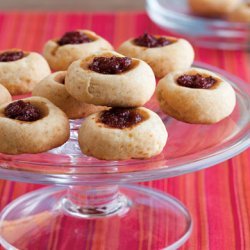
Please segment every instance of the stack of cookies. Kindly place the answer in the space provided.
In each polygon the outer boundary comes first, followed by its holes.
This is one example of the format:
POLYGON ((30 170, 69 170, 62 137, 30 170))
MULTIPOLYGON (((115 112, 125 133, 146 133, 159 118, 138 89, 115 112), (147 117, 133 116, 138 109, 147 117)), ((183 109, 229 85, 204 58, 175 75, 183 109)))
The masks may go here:
POLYGON ((162 150, 166 143, 167 137, 167 131, 162 121, 157 114, 150 110, 141 107, 150 99, 154 92, 155 88, 155 79, 153 71, 148 64, 141 60, 127 57, 112 51, 106 51, 97 53, 86 58, 78 60, 71 64, 67 72, 65 80, 65 86, 67 90, 72 96, 78 100, 91 104, 111 107, 110 109, 96 113, 87 117, 84 121, 79 131, 78 138, 80 147, 83 153, 100 159, 111 160, 121 160, 133 158, 147 158, 159 154, 162 150))
POLYGON ((166 143, 168 135, 165 127, 159 116, 151 110, 142 107, 153 95, 156 89, 156 96, 163 112, 178 120, 190 123, 209 124, 218 122, 231 114, 235 105, 235 93, 230 84, 214 73, 200 68, 191 68, 194 58, 194 51, 190 43, 186 40, 173 37, 151 35, 146 33, 140 36, 124 42, 118 49, 118 53, 112 50, 112 46, 104 39, 93 32, 86 30, 78 30, 65 33, 61 38, 49 40, 44 47, 44 55, 46 60, 40 55, 34 52, 25 52, 15 49, 0 53, 0 84, 0 115, 0 152, 8 154, 37 153, 43 152, 63 144, 68 140, 70 134, 69 119, 85 118, 79 130, 78 139, 82 152, 87 155, 106 160, 124 160, 134 158, 139 159, 152 157, 160 153, 163 149, 166 143), (24 94, 32 91, 33 97, 11 102, 11 95, 24 94), (157 88, 156 87, 156 78, 160 79, 157 88), (56 72, 51 74, 50 68, 56 72))

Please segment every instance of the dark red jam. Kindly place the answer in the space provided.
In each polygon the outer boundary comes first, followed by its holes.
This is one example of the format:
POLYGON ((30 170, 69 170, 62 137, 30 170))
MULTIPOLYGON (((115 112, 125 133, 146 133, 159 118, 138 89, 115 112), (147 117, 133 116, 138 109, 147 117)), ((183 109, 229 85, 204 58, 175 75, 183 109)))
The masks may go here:
POLYGON ((170 41, 164 37, 160 37, 158 38, 152 35, 145 33, 144 34, 134 39, 134 43, 139 46, 151 48, 159 47, 163 47, 172 43, 172 41, 170 41))
POLYGON ((202 75, 198 74, 194 75, 189 75, 185 74, 177 78, 177 83, 182 86, 190 88, 197 88, 208 89, 212 87, 216 82, 216 78, 215 80, 212 76, 204 77, 202 75))
POLYGON ((0 62, 9 62, 18 60, 23 58, 24 56, 24 52, 22 51, 7 51, 0 54, 0 62))
POLYGON ((93 40, 91 39, 85 34, 81 32, 77 31, 73 31, 69 32, 66 32, 57 42, 60 46, 68 44, 79 44, 92 42, 93 40))
POLYGON ((29 102, 25 102, 21 100, 18 100, 18 101, 11 103, 5 108, 4 112, 5 116, 9 118, 18 120, 23 121, 35 121, 41 118, 41 114, 40 110, 29 102))
POLYGON ((95 57, 92 63, 89 65, 89 69, 93 70, 93 71, 104 74, 114 74, 121 73, 125 71, 130 67, 132 63, 132 59, 127 57, 121 57, 114 56, 110 57, 95 57))
POLYGON ((140 122, 144 119, 142 115, 134 109, 132 108, 112 108, 108 110, 103 112, 100 117, 98 122, 100 122, 110 127, 115 128, 121 129, 128 128, 140 122))

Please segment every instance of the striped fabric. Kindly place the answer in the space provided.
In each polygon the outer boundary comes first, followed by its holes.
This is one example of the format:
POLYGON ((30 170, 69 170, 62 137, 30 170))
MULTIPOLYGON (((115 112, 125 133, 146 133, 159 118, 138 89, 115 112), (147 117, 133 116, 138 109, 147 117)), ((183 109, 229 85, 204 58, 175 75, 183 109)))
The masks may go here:
MULTIPOLYGON (((209 249, 213 250, 250 249, 250 149, 232 159, 206 170, 169 179, 149 182, 143 184, 169 193, 182 201, 191 212, 194 222, 194 228, 191 238, 181 249, 204 250, 209 249)), ((38 12, 34 13, 28 12, 0 13, 0 49, 4 49, 16 47, 26 50, 33 50, 41 52, 44 43, 50 38, 59 36, 66 31, 78 28, 85 28, 93 30, 117 46, 123 41, 145 31, 163 34, 162 30, 155 26, 144 13, 128 13, 124 12, 110 13, 70 13, 38 12)), ((234 52, 196 48, 196 60, 205 62, 222 68, 250 82, 250 54, 238 51, 234 52)), ((41 187, 38 185, 0 181, 0 210, 18 196, 41 187)), ((151 250, 150 246, 142 246, 141 250, 147 249, 151 250)))

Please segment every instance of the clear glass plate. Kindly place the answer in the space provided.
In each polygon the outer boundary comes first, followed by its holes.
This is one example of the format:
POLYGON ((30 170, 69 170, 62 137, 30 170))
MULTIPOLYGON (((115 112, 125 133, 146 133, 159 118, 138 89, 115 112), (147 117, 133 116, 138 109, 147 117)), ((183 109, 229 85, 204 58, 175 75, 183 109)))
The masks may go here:
POLYGON ((161 112, 154 96, 146 106, 150 108, 159 114, 167 128, 169 135, 168 141, 162 153, 155 157, 144 160, 112 161, 108 161, 98 160, 92 157, 88 157, 82 154, 78 146, 77 139, 77 129, 79 121, 72 126, 71 139, 61 147, 44 153, 38 154, 8 155, 0 154, 0 172, 1 178, 29 182, 49 184, 82 185, 91 185, 114 184, 143 181, 163 178, 175 176, 199 170, 216 164, 234 156, 247 148, 250 144, 250 88, 246 83, 222 70, 198 62, 195 66, 211 70, 219 74, 230 82, 236 91, 237 99, 237 104, 234 111, 229 117, 218 123, 213 125, 194 125, 181 122, 171 118, 161 112))
POLYGON ((63 185, 63 187, 53 186, 26 194, 9 204, 0 214, 0 244, 6 249, 41 250, 52 247, 56 249, 79 249, 85 246, 100 246, 104 249, 135 250, 141 245, 153 250, 164 249, 173 250, 183 245, 190 235, 192 230, 192 219, 190 214, 183 204, 167 194, 154 190, 131 185, 122 185, 126 182, 133 182, 164 178, 195 171, 208 167, 232 157, 247 148, 250 144, 250 88, 241 80, 219 69, 200 63, 196 65, 216 72, 229 81, 235 89, 237 96, 237 104, 235 110, 229 117, 214 125, 193 125, 180 122, 167 116, 160 111, 156 99, 152 98, 147 106, 155 111, 160 115, 166 126, 169 133, 169 138, 166 146, 161 154, 153 158, 145 160, 113 161, 101 161, 94 158, 85 156, 80 152, 77 141, 77 129, 81 121, 71 122, 71 139, 64 145, 45 153, 33 155, 19 155, 15 156, 0 154, 0 172, 1 178, 30 182, 63 185), (93 234, 89 235, 90 230, 93 234))
POLYGON ((211 48, 230 49, 236 50, 241 49, 250 49, 250 24, 242 23, 230 22, 224 19, 208 18, 194 15, 190 10, 186 0, 147 0, 146 9, 151 19, 157 24, 166 30, 170 30, 177 35, 180 34, 186 37, 195 44, 202 46, 211 48))

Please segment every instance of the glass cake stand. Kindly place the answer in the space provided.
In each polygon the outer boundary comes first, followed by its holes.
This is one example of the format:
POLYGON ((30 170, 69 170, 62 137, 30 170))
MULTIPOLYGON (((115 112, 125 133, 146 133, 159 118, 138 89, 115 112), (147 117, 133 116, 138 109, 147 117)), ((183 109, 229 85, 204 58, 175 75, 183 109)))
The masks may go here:
POLYGON ((189 8, 187 0, 147 0, 146 8, 150 18, 157 24, 163 28, 163 29, 170 30, 177 35, 181 35, 187 37, 192 43, 203 47, 224 49, 237 50, 241 49, 246 50, 250 50, 250 24, 239 22, 231 22, 221 18, 207 18, 193 14, 189 8))
POLYGON ((235 110, 229 117, 214 125, 194 125, 181 122, 164 115, 160 110, 154 97, 147 105, 160 115, 166 126, 169 133, 169 139, 163 152, 159 155, 150 159, 142 160, 114 161, 102 161, 81 154, 76 140, 79 122, 72 123, 71 132, 71 139, 61 147, 45 153, 30 155, 19 155, 15 156, 0 154, 0 174, 3 179, 53 185, 27 194, 9 204, 0 214, 0 243, 7 249, 35 250, 46 249, 131 249, 175 249, 182 245, 190 236, 192 229, 192 222, 190 214, 184 206, 174 198, 164 193, 151 189, 129 184, 135 182, 146 181, 176 176, 206 168, 230 158, 244 150, 250 145, 250 88, 241 80, 217 68, 200 63, 195 65, 214 71, 232 83, 237 95, 237 104, 235 110))

